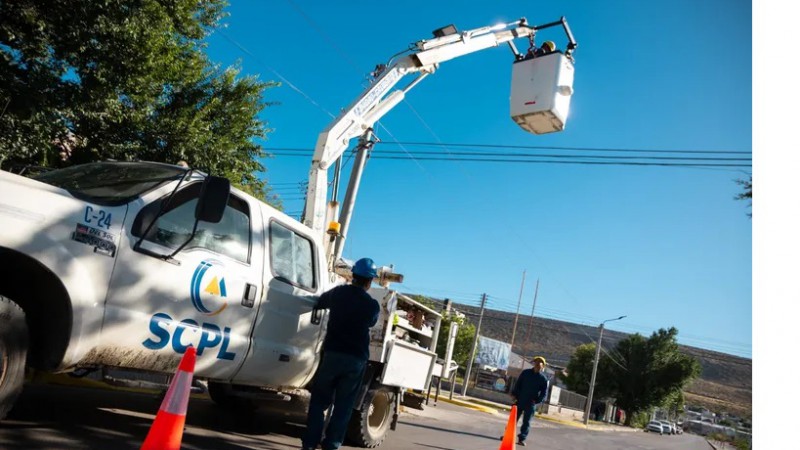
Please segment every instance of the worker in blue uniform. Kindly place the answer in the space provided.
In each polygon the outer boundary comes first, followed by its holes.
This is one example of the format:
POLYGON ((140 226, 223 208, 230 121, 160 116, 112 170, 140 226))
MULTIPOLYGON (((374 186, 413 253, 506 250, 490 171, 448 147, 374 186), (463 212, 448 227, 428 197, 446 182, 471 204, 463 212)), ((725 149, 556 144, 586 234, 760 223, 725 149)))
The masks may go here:
POLYGON ((546 399, 549 383, 543 372, 547 362, 543 356, 536 356, 532 361, 533 367, 522 371, 511 393, 517 407, 517 422, 521 417, 522 423, 518 437, 518 445, 525 446, 525 442, 530 430, 530 424, 533 418, 536 407, 546 399))
POLYGON ((302 439, 303 449, 316 449, 321 440, 322 450, 331 450, 338 449, 342 443, 369 357, 369 329, 377 323, 381 307, 367 292, 377 274, 377 267, 371 258, 362 258, 356 262, 352 269, 353 280, 350 284, 337 286, 321 295, 315 308, 330 310, 326 336, 323 345, 323 357, 312 384, 306 432, 302 439), (324 414, 333 402, 334 408, 326 430, 324 424, 324 414))

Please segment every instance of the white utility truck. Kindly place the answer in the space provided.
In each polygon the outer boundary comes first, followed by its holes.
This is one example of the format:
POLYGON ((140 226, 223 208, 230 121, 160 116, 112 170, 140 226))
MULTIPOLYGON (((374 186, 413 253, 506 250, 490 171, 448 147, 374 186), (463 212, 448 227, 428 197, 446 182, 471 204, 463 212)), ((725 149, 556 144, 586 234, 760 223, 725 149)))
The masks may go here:
MULTIPOLYGON (((266 399, 292 399, 312 383, 325 333, 326 312, 314 309, 317 296, 348 278, 350 268, 340 257, 366 156, 374 141, 371 126, 402 99, 406 92, 446 60, 508 42, 515 56, 511 105, 513 119, 525 129, 537 133, 563 130, 572 91, 572 51, 577 47, 564 18, 537 28, 521 21, 462 32, 451 26, 434 31, 434 39, 418 41, 401 57, 377 68, 373 84, 320 135, 312 163, 304 217, 301 222, 236 189, 225 179, 175 165, 144 162, 98 162, 51 171, 30 178, 0 171, 0 419, 7 414, 22 388, 26 369, 81 375, 96 369, 121 369, 146 373, 172 374, 188 345, 197 350, 196 378, 205 381, 213 401, 235 407, 266 399), (533 36, 539 29, 562 25, 570 41, 565 51, 530 58, 517 52, 513 39, 533 36), (340 217, 337 196, 338 175, 329 201, 327 173, 355 137, 359 137, 358 153, 340 217), (407 74, 418 74, 406 87, 386 94, 407 74)), ((401 277, 384 267, 370 294, 381 303, 381 317, 371 334, 370 361, 348 435, 359 446, 377 447, 396 423, 403 391, 427 388, 435 364, 439 314, 387 288, 401 277)))

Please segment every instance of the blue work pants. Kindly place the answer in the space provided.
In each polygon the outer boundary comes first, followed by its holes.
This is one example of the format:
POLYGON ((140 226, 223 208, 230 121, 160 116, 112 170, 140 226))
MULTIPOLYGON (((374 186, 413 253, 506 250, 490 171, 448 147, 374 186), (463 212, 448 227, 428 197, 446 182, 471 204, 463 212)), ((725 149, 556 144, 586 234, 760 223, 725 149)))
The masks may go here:
POLYGON ((524 408, 518 405, 517 406, 517 423, 522 418, 522 425, 518 437, 520 441, 525 441, 529 433, 531 421, 533 420, 535 409, 535 405, 530 405, 524 408))
POLYGON ((323 450, 334 450, 339 448, 343 441, 348 423, 350 419, 357 393, 361 384, 366 364, 365 360, 356 356, 343 353, 329 351, 324 353, 322 361, 313 381, 307 421, 307 429, 302 441, 304 448, 315 448, 321 442, 323 431, 325 431, 325 437, 322 443, 323 450), (333 402, 334 408, 326 430, 324 430, 325 412, 333 402))

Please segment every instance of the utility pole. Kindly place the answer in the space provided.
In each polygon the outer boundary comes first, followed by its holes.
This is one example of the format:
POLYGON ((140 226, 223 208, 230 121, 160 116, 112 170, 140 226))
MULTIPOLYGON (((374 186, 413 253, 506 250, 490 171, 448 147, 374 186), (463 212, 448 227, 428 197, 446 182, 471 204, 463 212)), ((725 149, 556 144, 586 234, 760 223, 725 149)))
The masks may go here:
POLYGON ((462 396, 466 396, 467 387, 471 373, 471 369, 474 362, 474 357, 476 349, 484 312, 487 297, 486 293, 482 294, 480 311, 479 316, 478 324, 475 332, 472 346, 468 364, 466 368, 465 378, 464 379, 462 389, 462 396))
POLYGON ((610 321, 621 320, 627 316, 621 316, 614 319, 609 319, 601 323, 599 327, 599 335, 597 343, 593 366, 593 367, 587 401, 584 413, 584 424, 588 425, 590 411, 593 398, 595 381, 602 341, 602 337, 605 323, 610 321))
POLYGON ((519 312, 521 304, 524 287, 525 282, 526 270, 523 270, 522 281, 519 296, 517 309, 513 326, 512 331, 510 346, 512 347, 510 349, 512 353, 515 340, 516 329, 518 321, 519 316, 519 312))
MULTIPOLYGON (((525 340, 526 343, 530 343, 530 339, 535 309, 536 304, 538 295, 539 279, 537 278, 536 286, 535 291, 533 302, 527 333, 525 340)), ((523 370, 525 361, 524 358, 521 358, 520 370, 523 370)))

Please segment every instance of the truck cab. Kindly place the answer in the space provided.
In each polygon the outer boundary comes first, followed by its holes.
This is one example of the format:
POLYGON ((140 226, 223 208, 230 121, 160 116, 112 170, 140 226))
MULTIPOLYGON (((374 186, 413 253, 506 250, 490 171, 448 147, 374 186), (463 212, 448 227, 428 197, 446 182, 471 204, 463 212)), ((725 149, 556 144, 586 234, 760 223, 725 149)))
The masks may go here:
MULTIPOLYGON (((309 384, 319 364, 327 317, 325 311, 314 309, 319 295, 343 279, 342 266, 332 275, 327 269, 323 245, 310 228, 244 192, 231 188, 228 180, 173 165, 143 162, 96 162, 47 172, 32 179, 0 171, 0 229, 0 273, 0 419, 8 412, 21 389, 26 366, 50 372, 84 372, 99 368, 171 374, 190 345, 196 349, 195 377, 205 380, 212 399, 225 406, 255 406, 252 400, 289 400, 309 384)), ((397 275, 381 268, 378 283, 368 291, 381 304, 380 321, 371 331, 370 358, 348 433, 350 440, 362 446, 377 447, 396 424, 403 388, 423 390, 429 383, 435 360, 435 337, 441 315, 387 288, 389 280, 397 280, 397 275), (398 300, 427 315, 429 324, 411 324, 397 318, 398 300), (406 342, 397 337, 402 330, 417 337, 406 342)))
POLYGON ((329 287, 321 245, 306 226, 245 193, 232 188, 217 223, 195 220, 199 202, 203 199, 206 175, 168 164, 137 162, 99 162, 48 172, 31 179, 0 171, 0 226, 5 231, 0 239, 0 262, 4 268, 0 294, 23 309, 31 336, 29 364, 45 370, 68 371, 78 367, 111 366, 170 372, 189 344, 198 349, 196 376, 225 382, 302 388, 313 374, 323 334, 320 324, 310 321, 316 297, 329 287))

